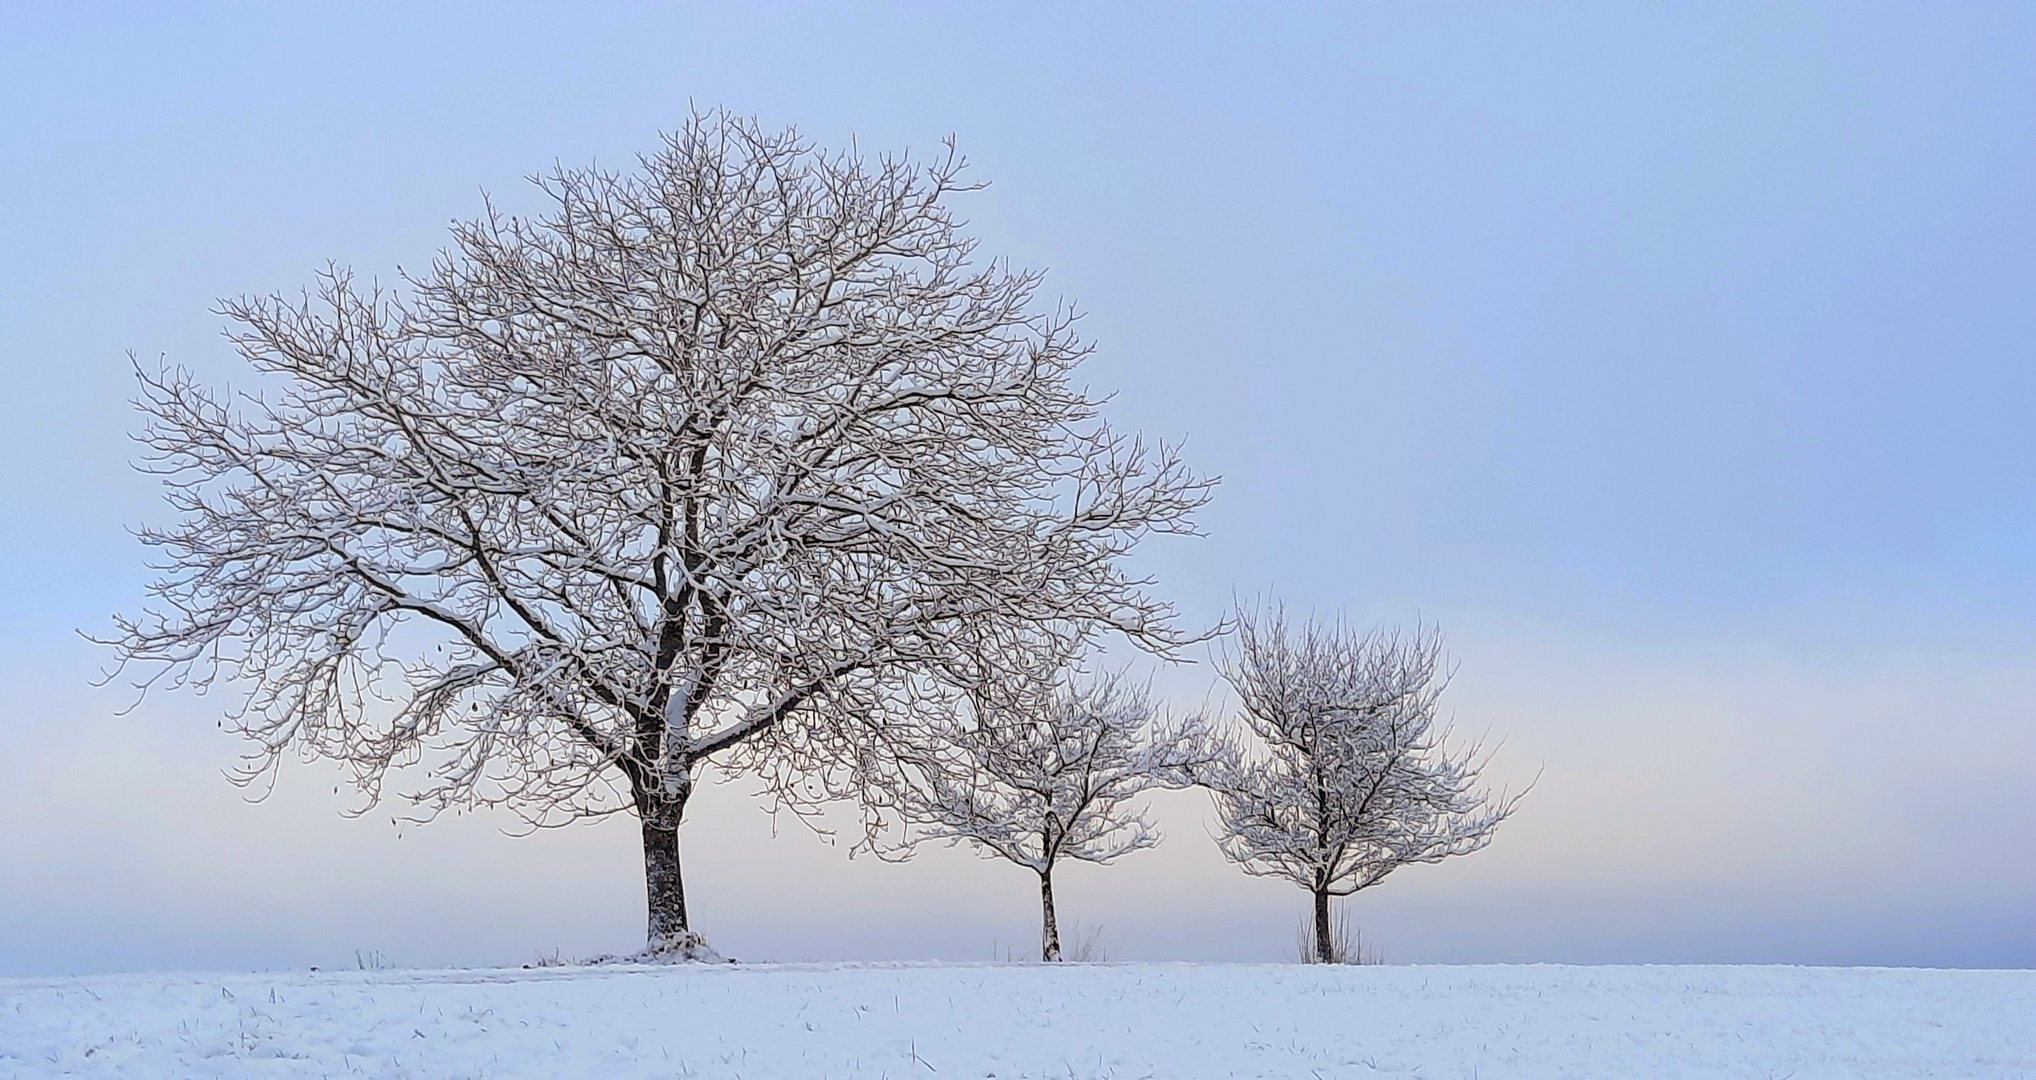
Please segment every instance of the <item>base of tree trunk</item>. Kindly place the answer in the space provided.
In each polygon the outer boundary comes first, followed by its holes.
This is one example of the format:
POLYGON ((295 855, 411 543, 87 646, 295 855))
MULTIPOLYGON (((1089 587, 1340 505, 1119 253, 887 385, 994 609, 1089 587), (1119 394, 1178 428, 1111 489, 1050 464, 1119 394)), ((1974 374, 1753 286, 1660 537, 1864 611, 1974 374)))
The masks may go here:
POLYGON ((688 930, 653 937, 640 958, 646 963, 673 963, 696 962, 721 963, 725 959, 709 946, 705 938, 697 933, 688 930))
POLYGON ((1318 891, 1313 895, 1314 945, 1317 963, 1330 964, 1347 962, 1348 958, 1338 957, 1330 910, 1328 893, 1318 891))

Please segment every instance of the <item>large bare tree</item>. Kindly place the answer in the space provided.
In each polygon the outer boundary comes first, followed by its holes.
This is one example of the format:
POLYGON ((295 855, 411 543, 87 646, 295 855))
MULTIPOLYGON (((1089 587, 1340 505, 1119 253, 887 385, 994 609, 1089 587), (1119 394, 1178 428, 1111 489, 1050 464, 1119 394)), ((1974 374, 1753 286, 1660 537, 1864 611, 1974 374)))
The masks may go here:
POLYGON ((1291 623, 1277 606, 1235 615, 1235 643, 1222 663, 1223 675, 1238 697, 1246 749, 1208 780, 1218 812, 1217 840, 1225 856, 1252 875, 1282 877, 1312 893, 1315 959, 1325 963, 1348 959, 1336 956, 1329 900, 1371 887, 1402 866, 1467 854, 1486 847, 1521 795, 1491 794, 1479 782, 1487 757, 1476 744, 1450 747, 1447 730, 1436 723, 1439 698, 1449 681, 1439 633, 1428 627, 1355 633, 1340 623, 1291 623))
POLYGON ((879 792, 865 792, 867 799, 893 811, 908 826, 906 844, 935 840, 970 843, 980 851, 1032 871, 1038 878, 1042 916, 1041 959, 1058 962, 1062 953, 1053 887, 1053 870, 1062 859, 1102 864, 1156 845, 1160 838, 1137 799, 1155 788, 1188 786, 1227 752, 1199 716, 1174 721, 1163 715, 1144 688, 1130 683, 1121 672, 1085 681, 1076 667, 1026 664, 1003 667, 996 690, 980 688, 968 696, 968 706, 918 732, 917 743, 887 765, 865 770, 879 792))
POLYGON ((928 161, 822 152, 792 132, 719 113, 695 116, 629 174, 562 168, 535 180, 545 207, 527 219, 496 212, 454 227, 450 249, 391 293, 329 270, 303 298, 257 297, 223 303, 233 345, 278 387, 265 397, 224 397, 179 370, 141 371, 147 467, 163 474, 179 521, 141 534, 164 570, 148 613, 118 620, 112 644, 154 684, 231 683, 246 695, 232 722, 253 744, 245 777, 263 777, 288 753, 340 761, 371 804, 394 774, 419 817, 458 807, 510 806, 535 826, 624 811, 641 820, 651 955, 691 956, 705 948, 688 921, 677 838, 702 763, 759 777, 770 795, 794 805, 840 791, 829 779, 875 729, 980 682, 979 658, 1011 641, 1072 640, 1104 627, 1162 652, 1178 645, 1170 613, 1119 560, 1145 534, 1186 531, 1207 490, 1170 449, 1113 432, 1070 376, 1087 353, 1066 310, 1035 310, 1036 275, 978 258, 954 216, 953 195, 972 186, 952 148, 928 161))

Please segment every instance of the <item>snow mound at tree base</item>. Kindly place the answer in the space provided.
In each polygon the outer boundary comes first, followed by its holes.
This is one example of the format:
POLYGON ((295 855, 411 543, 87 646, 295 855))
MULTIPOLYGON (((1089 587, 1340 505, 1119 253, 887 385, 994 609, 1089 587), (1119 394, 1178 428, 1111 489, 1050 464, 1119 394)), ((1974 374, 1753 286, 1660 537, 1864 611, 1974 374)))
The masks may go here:
POLYGON ((703 935, 688 931, 680 934, 654 940, 641 952, 625 956, 600 956, 585 962, 591 965, 631 964, 650 965, 734 962, 711 949, 703 935))
POLYGON ((496 970, 125 976, 0 980, 0 1077, 458 1077, 749 1078, 883 1077, 980 1078, 1454 1077, 1900 1078, 2036 1076, 2036 972, 1754 967, 1457 967, 1135 964, 1051 965, 711 965, 698 963, 496 970))

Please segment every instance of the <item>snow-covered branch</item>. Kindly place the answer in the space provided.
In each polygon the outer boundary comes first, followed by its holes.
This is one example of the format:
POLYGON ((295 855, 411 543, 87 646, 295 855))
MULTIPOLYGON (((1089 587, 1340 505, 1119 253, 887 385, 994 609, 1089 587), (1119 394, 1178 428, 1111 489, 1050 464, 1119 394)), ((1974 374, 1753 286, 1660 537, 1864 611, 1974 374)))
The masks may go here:
POLYGON ((1253 875, 1284 877, 1315 895, 1318 948, 1329 961, 1328 899, 1374 886, 1400 866, 1438 861, 1482 849, 1518 804, 1520 794, 1490 794, 1479 783, 1487 757, 1478 743, 1451 747, 1447 728, 1437 726, 1438 701, 1449 680, 1439 633, 1429 627, 1356 633, 1339 624, 1291 624, 1278 606, 1267 611, 1237 613, 1235 643, 1221 669, 1239 699, 1244 751, 1208 778, 1219 816, 1218 842, 1225 856, 1253 875))
POLYGON ((884 782, 874 797, 906 823, 908 843, 936 840, 964 842, 1036 873, 1042 890, 1044 960, 1059 960, 1060 950, 1052 890, 1053 867, 1062 859, 1102 864, 1157 844, 1160 837, 1137 798, 1158 787, 1186 787, 1218 765, 1227 752, 1199 716, 1177 721, 1162 714, 1145 690, 1118 672, 1084 682, 1074 665, 1009 666, 996 690, 978 690, 954 719, 919 732, 917 740, 886 769, 869 769, 868 776, 884 782))

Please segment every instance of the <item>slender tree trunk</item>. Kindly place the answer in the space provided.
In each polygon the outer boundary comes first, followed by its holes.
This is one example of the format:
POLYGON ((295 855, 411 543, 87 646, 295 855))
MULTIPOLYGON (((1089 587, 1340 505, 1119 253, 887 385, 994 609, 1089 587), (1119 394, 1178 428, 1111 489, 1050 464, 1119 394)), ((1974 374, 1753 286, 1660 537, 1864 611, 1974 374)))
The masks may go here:
POLYGON ((1324 964, 1336 963, 1330 916, 1330 896, 1326 890, 1316 890, 1313 897, 1314 903, 1315 946, 1317 962, 1324 964))
POLYGON ((1062 950, 1057 924, 1050 870, 1040 873, 1040 882, 1042 909, 1042 962, 1056 962, 1062 959, 1062 950))

